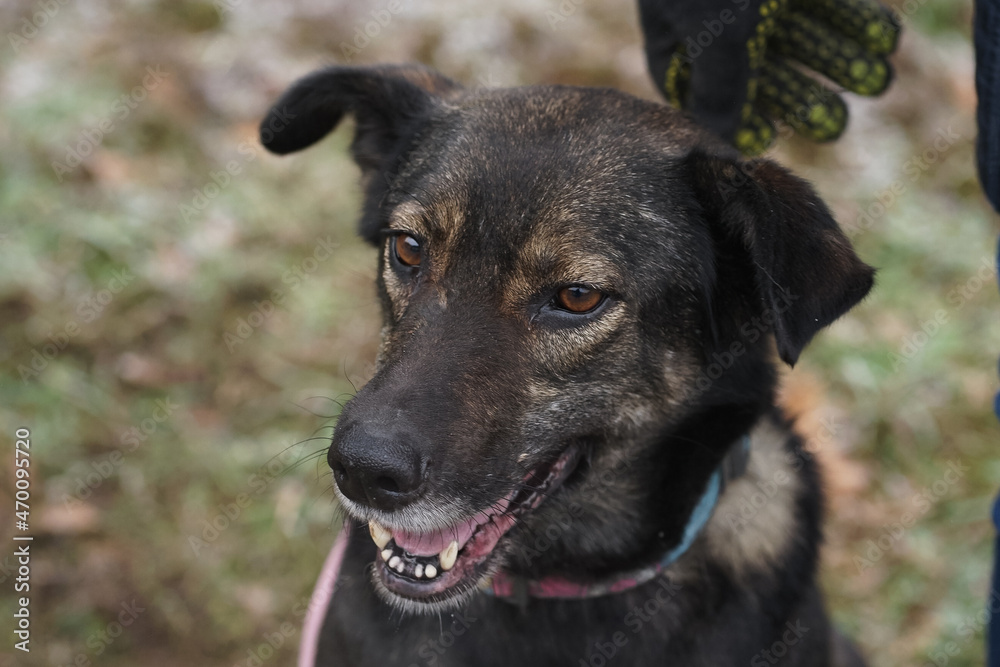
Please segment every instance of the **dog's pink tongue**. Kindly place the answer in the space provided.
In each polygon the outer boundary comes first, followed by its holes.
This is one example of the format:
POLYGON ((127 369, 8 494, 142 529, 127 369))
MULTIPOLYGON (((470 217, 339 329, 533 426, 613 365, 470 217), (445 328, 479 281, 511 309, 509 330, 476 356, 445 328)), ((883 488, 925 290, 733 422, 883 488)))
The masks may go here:
POLYGON ((465 522, 440 530, 430 532, 420 533, 405 531, 393 531, 393 538, 397 546, 409 553, 416 556, 430 556, 437 555, 447 547, 450 542, 454 540, 458 542, 459 549, 462 549, 480 526, 492 522, 496 515, 504 513, 510 505, 510 496, 497 502, 487 512, 480 512, 465 522))
POLYGON ((415 533, 403 531, 392 532, 396 545, 413 555, 420 556, 428 556, 437 555, 446 548, 451 541, 457 540, 460 549, 466 544, 479 525, 475 519, 470 519, 464 523, 441 530, 427 533, 415 533))

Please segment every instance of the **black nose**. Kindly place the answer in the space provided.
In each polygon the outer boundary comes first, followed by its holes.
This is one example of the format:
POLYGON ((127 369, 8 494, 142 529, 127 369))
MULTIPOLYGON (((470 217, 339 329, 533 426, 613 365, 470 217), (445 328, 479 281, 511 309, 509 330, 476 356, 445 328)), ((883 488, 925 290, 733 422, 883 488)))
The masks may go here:
POLYGON ((415 449, 399 437, 386 438, 372 435, 360 428, 354 428, 335 437, 328 452, 328 461, 339 489, 349 499, 357 503, 388 511, 396 510, 416 499, 420 494, 426 467, 425 462, 415 449))

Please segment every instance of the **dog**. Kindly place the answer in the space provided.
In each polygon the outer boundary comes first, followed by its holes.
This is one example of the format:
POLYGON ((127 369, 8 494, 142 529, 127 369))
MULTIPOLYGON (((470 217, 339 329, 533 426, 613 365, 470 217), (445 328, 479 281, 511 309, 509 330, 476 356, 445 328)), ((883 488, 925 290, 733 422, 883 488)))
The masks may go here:
POLYGON ((873 286, 874 269, 862 262, 812 187, 769 159, 747 160, 674 109, 609 89, 550 86, 471 90, 421 65, 325 68, 298 81, 279 99, 261 125, 262 144, 277 155, 299 151, 321 140, 348 114, 355 120, 352 156, 360 167, 364 197, 359 233, 380 252, 377 281, 384 320, 374 377, 344 406, 327 451, 337 497, 348 518, 314 593, 299 665, 344 667, 617 665, 862 665, 862 657, 830 626, 816 581, 822 500, 816 464, 774 401, 779 362, 792 365, 815 334, 859 302, 873 286))

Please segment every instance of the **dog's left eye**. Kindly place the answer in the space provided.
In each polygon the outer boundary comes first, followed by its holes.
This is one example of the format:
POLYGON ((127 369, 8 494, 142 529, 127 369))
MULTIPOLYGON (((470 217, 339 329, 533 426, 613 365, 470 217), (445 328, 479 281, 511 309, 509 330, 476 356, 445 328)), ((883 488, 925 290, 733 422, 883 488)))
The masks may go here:
POLYGON ((605 300, 605 295, 598 290, 581 285, 572 285, 561 289, 555 294, 554 305, 563 310, 577 314, 585 314, 594 310, 605 300))
POLYGON ((402 264, 409 267, 416 267, 420 265, 422 258, 422 247, 419 241, 412 236, 404 233, 399 233, 391 240, 392 244, 394 257, 402 264))

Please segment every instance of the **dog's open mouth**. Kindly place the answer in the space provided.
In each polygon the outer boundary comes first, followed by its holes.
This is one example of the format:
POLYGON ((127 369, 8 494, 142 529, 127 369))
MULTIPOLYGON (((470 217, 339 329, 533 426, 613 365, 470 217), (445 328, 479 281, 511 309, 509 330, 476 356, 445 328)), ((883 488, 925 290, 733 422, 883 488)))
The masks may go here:
POLYGON ((451 597, 451 593, 469 589, 488 570, 497 545, 523 515, 534 509, 571 474, 579 461, 580 451, 579 446, 571 445, 560 456, 537 467, 525 476, 522 486, 487 509, 479 512, 462 523, 437 531, 422 533, 389 530, 373 521, 368 525, 377 548, 375 567, 377 575, 388 590, 401 596, 423 602, 437 602, 451 597))

